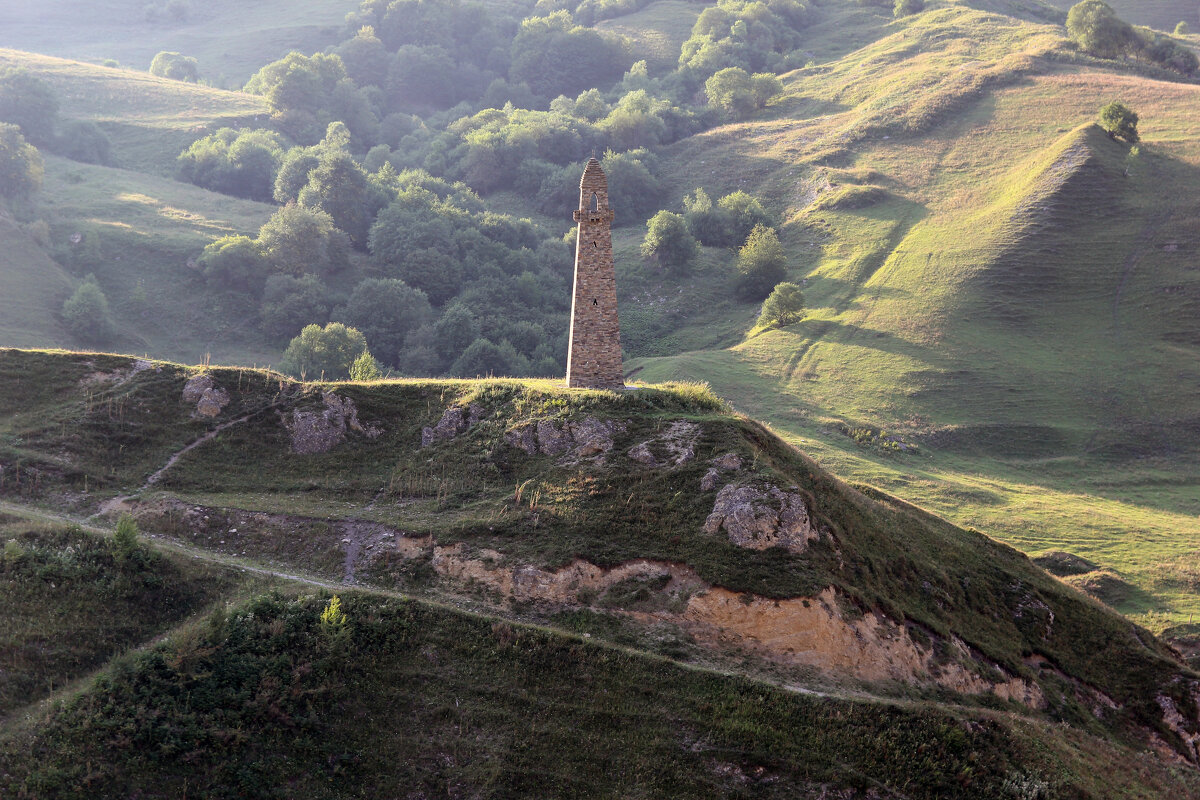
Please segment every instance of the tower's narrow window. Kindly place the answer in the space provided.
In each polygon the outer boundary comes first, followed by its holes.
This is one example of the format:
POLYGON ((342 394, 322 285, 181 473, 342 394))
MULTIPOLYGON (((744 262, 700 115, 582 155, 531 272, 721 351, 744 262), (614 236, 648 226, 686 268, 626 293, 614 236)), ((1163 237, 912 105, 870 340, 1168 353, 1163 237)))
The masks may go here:
POLYGON ((592 193, 590 201, 590 210, 594 212, 598 211, 598 198, 596 194, 592 193))

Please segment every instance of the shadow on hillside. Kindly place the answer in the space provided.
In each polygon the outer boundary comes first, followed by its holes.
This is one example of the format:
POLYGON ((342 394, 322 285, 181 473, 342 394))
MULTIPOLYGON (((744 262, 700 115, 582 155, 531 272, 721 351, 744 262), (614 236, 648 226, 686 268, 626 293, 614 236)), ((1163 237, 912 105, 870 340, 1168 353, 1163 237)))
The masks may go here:
POLYGON ((924 349, 917 345, 885 331, 867 328, 835 320, 813 320, 802 322, 790 327, 793 332, 812 339, 814 343, 820 341, 848 346, 868 348, 927 362, 924 349))

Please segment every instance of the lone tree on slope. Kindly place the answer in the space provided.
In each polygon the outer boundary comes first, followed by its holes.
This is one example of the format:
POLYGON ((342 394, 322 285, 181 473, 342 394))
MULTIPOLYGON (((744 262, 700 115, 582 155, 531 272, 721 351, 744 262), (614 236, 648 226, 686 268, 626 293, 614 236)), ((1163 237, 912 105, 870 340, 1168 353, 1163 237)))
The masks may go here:
POLYGON ((799 321, 803 317, 804 299, 801 287, 794 283, 784 282, 778 284, 764 302, 758 323, 762 328, 784 327, 799 321))
POLYGON ((1119 101, 1114 101, 1101 108, 1097 122, 1114 139, 1120 138, 1132 144, 1139 141, 1137 126, 1139 118, 1137 114, 1119 101))

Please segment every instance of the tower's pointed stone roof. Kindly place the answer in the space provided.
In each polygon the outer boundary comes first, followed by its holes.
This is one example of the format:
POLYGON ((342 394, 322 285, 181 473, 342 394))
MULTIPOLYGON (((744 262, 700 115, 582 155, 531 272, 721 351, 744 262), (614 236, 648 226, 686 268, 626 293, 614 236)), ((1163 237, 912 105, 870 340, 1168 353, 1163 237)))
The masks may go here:
POLYGON ((606 186, 607 183, 605 174, 601 167, 600 162, 595 157, 591 157, 587 163, 581 179, 581 187, 586 186, 606 186))

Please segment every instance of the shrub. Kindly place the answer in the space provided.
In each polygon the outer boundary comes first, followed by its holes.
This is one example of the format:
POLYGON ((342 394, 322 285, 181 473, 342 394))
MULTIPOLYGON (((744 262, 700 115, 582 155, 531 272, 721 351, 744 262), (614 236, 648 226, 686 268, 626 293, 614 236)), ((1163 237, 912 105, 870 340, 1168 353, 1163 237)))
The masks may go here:
POLYGON ((273 275, 266 281, 260 313, 260 325, 264 333, 277 340, 285 340, 296 335, 306 325, 312 323, 324 324, 328 320, 330 312, 327 289, 315 275, 306 275, 299 278, 288 275, 273 275))
POLYGON ((91 343, 105 343, 113 337, 115 330, 110 316, 108 303, 93 274, 88 276, 64 303, 62 311, 63 321, 70 332, 78 338, 91 343))
POLYGON ((231 128, 222 128, 212 134, 195 141, 177 157, 178 175, 180 179, 211 190, 266 202, 272 198, 277 172, 284 157, 284 142, 276 132, 261 129, 237 131, 231 128))
POLYGON ((924 8, 924 0, 895 0, 893 8, 893 13, 896 18, 907 16, 921 12, 924 8))
POLYGON ((739 252, 736 265, 738 276, 736 283, 736 291, 742 298, 754 300, 766 297, 776 285, 782 281, 786 274, 786 261, 782 246, 774 229, 758 224, 753 230, 739 252))
POLYGON ((224 236, 207 245, 197 261, 208 283, 216 288, 251 292, 256 297, 261 294, 270 267, 258 243, 245 236, 224 236))
POLYGON ((1173 35, 1178 36, 1187 36, 1190 32, 1190 27, 1186 21, 1180 21, 1173 30, 1173 35))
POLYGON ((678 275, 687 272, 699 249, 697 242, 690 232, 683 216, 662 209, 647 222, 647 230, 641 246, 641 253, 644 258, 656 260, 667 272, 678 275))
POLYGON ((372 381, 380 379, 382 375, 379 363, 369 352, 365 351, 350 365, 349 376, 352 381, 372 381))
POLYGON ((1137 131, 1138 115, 1122 103, 1114 100, 1102 108, 1099 115, 1098 124, 1114 139, 1120 138, 1130 143, 1135 143, 1139 141, 1139 136, 1137 131))
POLYGON ((786 326, 800 320, 804 306, 804 297, 800 286, 794 283, 786 282, 777 284, 765 301, 757 324, 765 328, 786 326))
POLYGON ((59 154, 76 161, 97 164, 107 164, 110 158, 111 144, 106 134, 94 122, 74 120, 64 125, 55 143, 55 151, 59 154))
POLYGON ((1136 37, 1130 25, 1119 19, 1111 7, 1101 0, 1083 0, 1069 10, 1066 26, 1070 38, 1088 53, 1104 58, 1115 58, 1136 44, 1136 37))
POLYGON ((341 628, 346 624, 347 620, 339 596, 334 595, 328 602, 325 608, 320 615, 320 624, 327 630, 336 630, 341 628))
POLYGON ((53 143, 59 105, 55 95, 49 84, 24 69, 0 69, 0 121, 18 126, 27 139, 37 145, 49 145, 53 143))
POLYGON ((184 56, 178 52, 160 51, 153 59, 149 68, 150 74, 174 80, 190 82, 197 82, 199 78, 198 63, 195 58, 184 56))
POLYGON ((425 293, 397 279, 368 279, 359 283, 335 317, 361 332, 370 348, 382 357, 386 363, 395 364, 409 332, 433 321, 433 312, 425 293))
POLYGON ((111 540, 111 545, 114 555, 119 561, 126 562, 132 559, 139 549, 138 527, 133 517, 128 514, 123 514, 119 520, 111 540))
POLYGON ((260 229, 257 241, 275 270, 297 276, 307 273, 330 273, 339 271, 349 265, 349 237, 336 228, 330 215, 321 210, 288 205, 278 210, 260 229))
POLYGON ((0 198, 12 198, 27 202, 41 187, 44 173, 43 161, 37 149, 26 141, 19 128, 15 125, 0 122, 0 198))
POLYGON ((332 380, 348 378, 351 367, 361 354, 367 351, 366 339, 360 331, 333 321, 323 328, 314 324, 308 325, 288 344, 281 361, 281 370, 301 378, 332 380))

